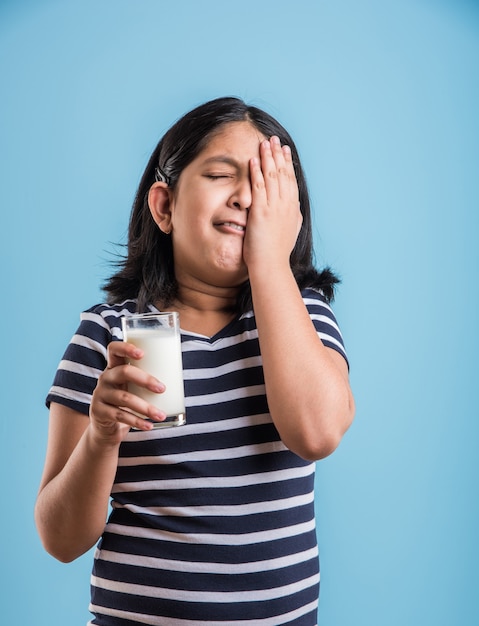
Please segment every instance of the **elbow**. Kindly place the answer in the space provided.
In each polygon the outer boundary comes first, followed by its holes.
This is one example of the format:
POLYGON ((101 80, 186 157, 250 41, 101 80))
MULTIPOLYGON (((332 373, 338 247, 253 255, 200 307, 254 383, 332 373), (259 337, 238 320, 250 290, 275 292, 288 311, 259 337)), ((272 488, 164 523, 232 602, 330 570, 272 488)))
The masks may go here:
POLYGON ((37 507, 36 506, 34 514, 35 523, 38 535, 45 551, 61 563, 71 563, 89 549, 79 549, 70 541, 62 540, 62 533, 54 529, 52 529, 48 523, 44 521, 37 507))
POLYGON ((337 449, 353 420, 355 411, 354 401, 351 395, 346 405, 331 416, 327 423, 322 426, 318 426, 316 419, 309 422, 312 426, 300 438, 293 442, 290 449, 303 459, 312 462, 321 460, 329 456, 337 449))
POLYGON ((42 543, 45 550, 49 554, 58 561, 65 564, 71 563, 81 556, 82 552, 74 552, 70 547, 66 546, 62 546, 55 542, 49 542, 42 539, 42 543))
POLYGON ((70 549, 66 546, 62 546, 57 536, 52 536, 47 532, 42 530, 42 529, 37 522, 37 531, 44 550, 51 556, 62 563, 72 563, 79 555, 72 552, 71 547, 70 549))
POLYGON ((69 553, 65 551, 58 550, 56 546, 49 547, 44 541, 43 543, 44 548, 48 554, 49 554, 58 561, 65 564, 72 563, 80 555, 74 555, 69 553))
POLYGON ((64 545, 55 538, 49 538, 44 536, 39 532, 40 539, 45 550, 49 554, 58 561, 65 564, 71 563, 87 551, 85 550, 78 550, 72 549, 72 546, 64 545))
POLYGON ((313 462, 318 461, 327 457, 335 451, 339 445, 342 437, 331 433, 329 433, 313 440, 305 441, 291 449, 300 457, 307 461, 313 462))

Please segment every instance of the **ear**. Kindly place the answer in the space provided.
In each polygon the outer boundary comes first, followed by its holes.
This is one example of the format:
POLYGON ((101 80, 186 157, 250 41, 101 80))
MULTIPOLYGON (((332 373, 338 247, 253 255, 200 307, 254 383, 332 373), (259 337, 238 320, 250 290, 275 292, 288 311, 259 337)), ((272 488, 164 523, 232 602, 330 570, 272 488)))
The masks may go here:
POLYGON ((173 198, 172 191, 165 182, 157 182, 153 184, 148 193, 148 203, 152 217, 162 232, 169 235, 171 232, 171 206, 173 198))

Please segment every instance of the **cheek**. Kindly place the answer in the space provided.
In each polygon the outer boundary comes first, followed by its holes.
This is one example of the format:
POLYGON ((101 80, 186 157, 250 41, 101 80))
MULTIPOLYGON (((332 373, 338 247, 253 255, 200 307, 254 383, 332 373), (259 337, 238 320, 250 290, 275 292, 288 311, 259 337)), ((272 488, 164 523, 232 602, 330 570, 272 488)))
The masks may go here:
POLYGON ((202 223, 203 221, 197 207, 194 203, 187 208, 181 205, 177 205, 172 213, 172 224, 177 239, 191 239, 204 227, 202 223))

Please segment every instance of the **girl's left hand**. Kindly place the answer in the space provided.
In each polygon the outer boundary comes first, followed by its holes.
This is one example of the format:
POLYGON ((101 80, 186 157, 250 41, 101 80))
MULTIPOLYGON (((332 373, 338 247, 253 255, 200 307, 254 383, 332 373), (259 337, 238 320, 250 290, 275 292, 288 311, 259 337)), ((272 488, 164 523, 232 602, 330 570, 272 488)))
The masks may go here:
POLYGON ((250 272, 260 264, 261 268, 273 270, 286 263, 289 268, 289 259, 302 225, 302 216, 299 203, 299 191, 289 146, 281 146, 279 138, 274 136, 269 140, 263 140, 260 145, 260 158, 253 158, 250 162, 250 170, 252 194, 252 202, 249 212, 243 250, 243 256, 250 272))

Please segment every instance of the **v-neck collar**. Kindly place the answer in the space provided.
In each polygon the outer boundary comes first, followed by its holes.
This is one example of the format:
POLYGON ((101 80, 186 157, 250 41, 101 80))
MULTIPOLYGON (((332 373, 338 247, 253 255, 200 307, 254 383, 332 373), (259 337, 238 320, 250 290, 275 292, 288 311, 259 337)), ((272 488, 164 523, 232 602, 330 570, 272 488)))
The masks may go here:
MULTIPOLYGON (((231 328, 239 322, 244 316, 236 314, 233 319, 229 322, 221 329, 212 336, 205 335, 192 331, 183 329, 180 322, 180 331, 182 336, 194 338, 196 340, 212 344, 230 335, 231 328)), ((165 313, 150 303, 149 308, 152 313, 165 313)))

